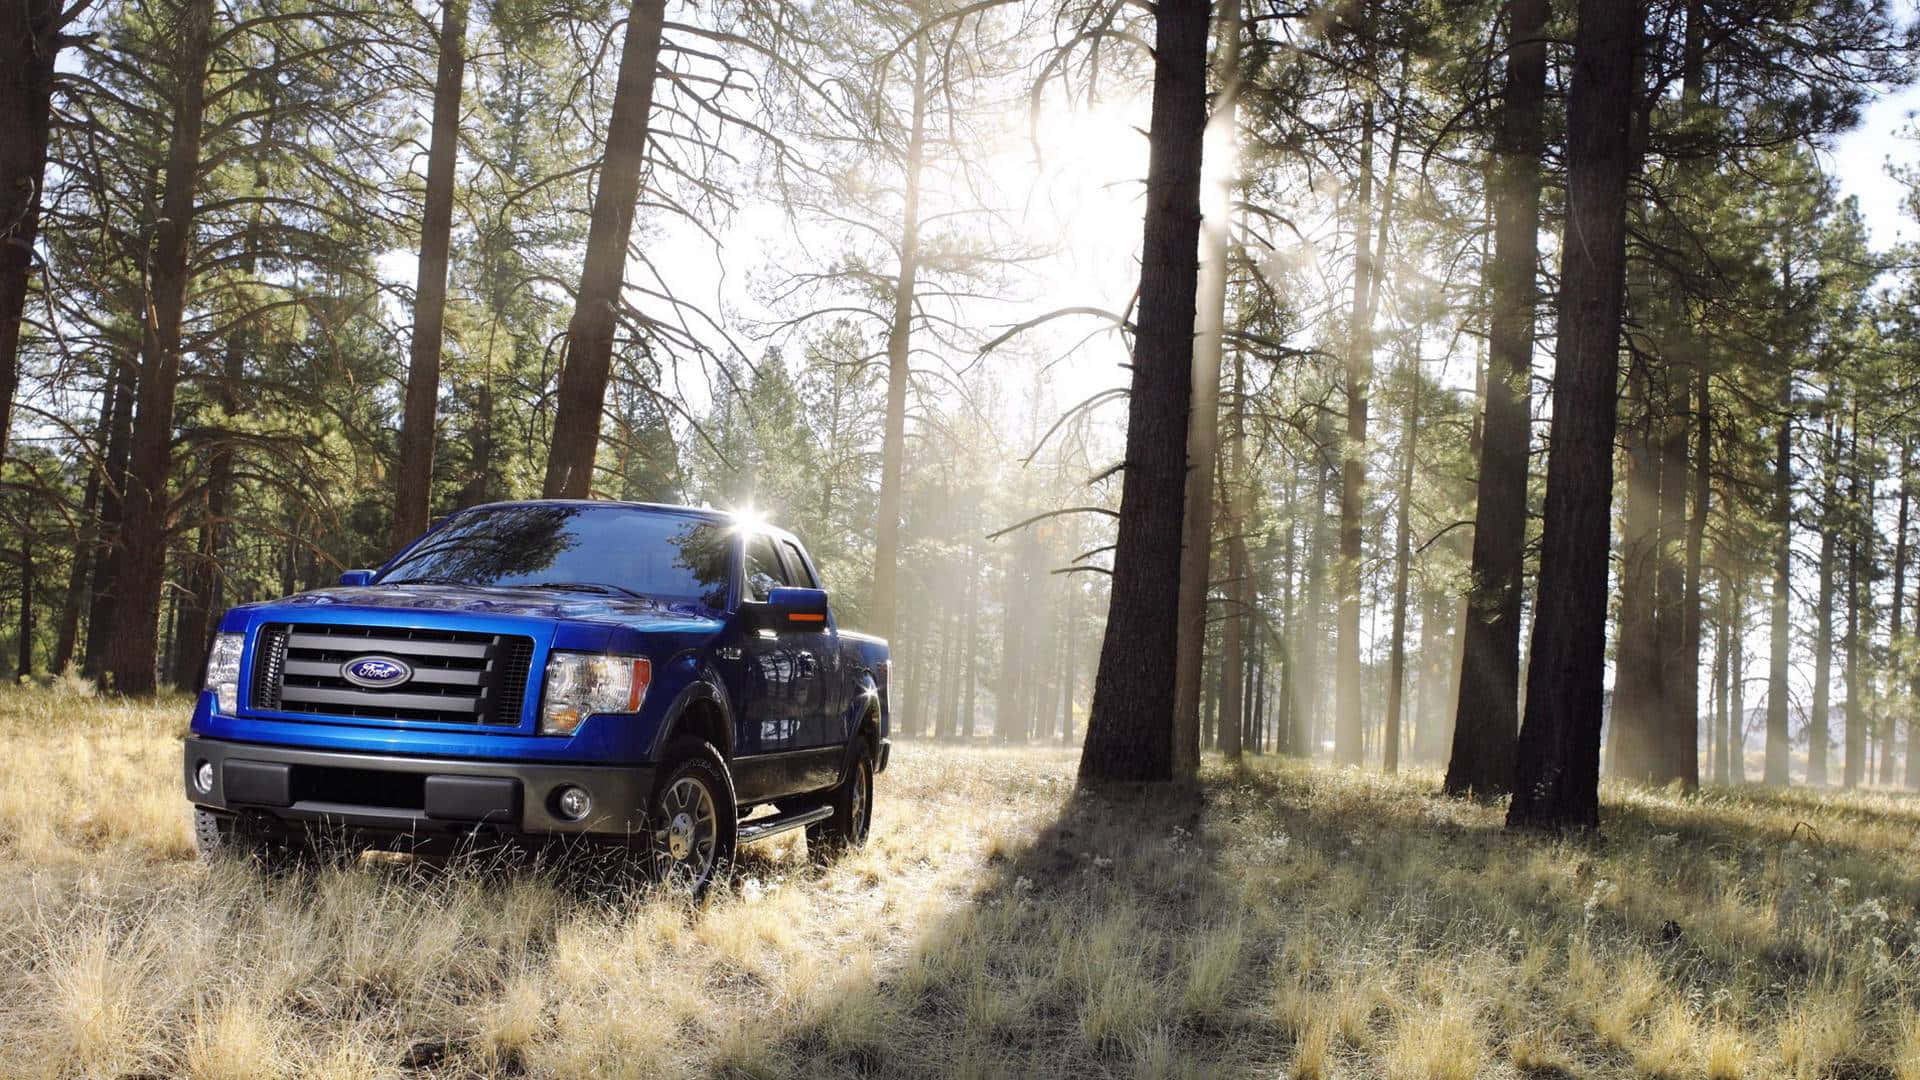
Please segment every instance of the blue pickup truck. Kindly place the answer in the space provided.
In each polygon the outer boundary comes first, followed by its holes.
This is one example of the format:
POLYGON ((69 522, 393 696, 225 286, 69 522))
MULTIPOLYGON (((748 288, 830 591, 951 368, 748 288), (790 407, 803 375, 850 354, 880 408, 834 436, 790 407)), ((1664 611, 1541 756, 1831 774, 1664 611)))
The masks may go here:
POLYGON ((697 893, 724 874, 736 845, 802 827, 816 856, 863 843, 870 822, 875 776, 887 767, 890 745, 889 666, 886 642, 840 628, 806 549, 791 533, 717 511, 601 501, 531 501, 483 505, 451 515, 379 569, 347 571, 338 586, 229 610, 215 635, 184 750, 184 777, 202 853, 288 854, 326 845, 441 853, 481 840, 621 847, 645 856, 658 875, 697 893))

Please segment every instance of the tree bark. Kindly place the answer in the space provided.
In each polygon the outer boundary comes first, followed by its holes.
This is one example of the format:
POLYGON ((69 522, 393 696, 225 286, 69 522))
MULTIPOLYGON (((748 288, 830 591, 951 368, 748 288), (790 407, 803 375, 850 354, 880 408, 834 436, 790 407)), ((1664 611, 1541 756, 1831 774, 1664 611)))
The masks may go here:
POLYGON ((435 434, 465 60, 468 0, 445 0, 443 5, 422 222, 409 367, 404 396, 403 417, 397 445, 396 496, 391 547, 397 551, 426 531, 430 517, 435 434))
POLYGON ((1233 189, 1232 165, 1237 161, 1237 98, 1241 32, 1239 0, 1222 0, 1216 22, 1215 80, 1218 88, 1209 128, 1226 159, 1207 191, 1203 212, 1195 339, 1191 377, 1192 406, 1188 424, 1184 531, 1178 607, 1179 647, 1176 675, 1176 773, 1191 777, 1199 762, 1199 710, 1213 538, 1213 478, 1219 438, 1218 401, 1225 321, 1233 189))
POLYGON ((96 677, 104 671, 106 647, 116 601, 122 548, 120 538, 134 402, 138 390, 134 363, 126 357, 115 356, 111 376, 117 387, 108 421, 101 500, 92 559, 92 592, 89 598, 82 672, 96 677))
POLYGON ((1778 425, 1776 429, 1773 512, 1777 546, 1770 602, 1770 653, 1763 780, 1768 785, 1785 786, 1789 784, 1789 715, 1788 708, 1790 657, 1789 609, 1791 564, 1792 454, 1792 372, 1783 372, 1778 425))
POLYGON ((177 7, 175 112, 169 142, 160 220, 157 224, 149 273, 149 312, 143 328, 137 413, 132 433, 122 535, 140 538, 138 543, 123 545, 112 628, 106 646, 106 666, 117 692, 148 695, 156 689, 157 631, 170 528, 169 486, 174 401, 181 357, 181 331, 188 280, 188 261, 194 223, 207 64, 213 7, 211 0, 187 0, 177 7))
POLYGON ((1684 554, 1685 576, 1678 662, 1667 679, 1672 713, 1674 775, 1687 791, 1697 790, 1700 780, 1698 753, 1698 666, 1703 634, 1702 586, 1705 534, 1711 499, 1712 430, 1709 376, 1704 365, 1695 365, 1693 382, 1696 400, 1696 450, 1693 474, 1694 485, 1692 515, 1688 520, 1684 554))
POLYGON ((1817 576, 1816 629, 1814 635, 1814 678, 1811 716, 1807 723, 1808 747, 1806 782, 1811 786, 1827 785, 1830 747, 1831 679, 1833 635, 1833 607, 1835 588, 1835 529, 1838 525, 1833 513, 1838 494, 1834 472, 1838 431, 1830 421, 1827 434, 1828 459, 1821 506, 1822 523, 1817 576))
POLYGON ((1621 0, 1580 0, 1568 118, 1568 203, 1561 264, 1561 292, 1541 566, 1523 724, 1518 745, 1517 784, 1508 812, 1509 827, 1592 828, 1598 821, 1598 757, 1602 716, 1613 450, 1617 415, 1618 350, 1622 316, 1626 193, 1635 162, 1628 127, 1637 93, 1636 62, 1642 26, 1643 4, 1621 0))
POLYGON ((20 604, 18 627, 19 637, 16 676, 22 679, 33 674, 35 623, 36 569, 32 536, 32 514, 30 508, 22 521, 19 552, 20 604))
POLYGON ((543 492, 548 498, 586 498, 590 494, 624 280, 624 269, 644 164, 665 12, 665 0, 635 0, 629 14, 597 190, 593 200, 584 263, 574 311, 567 330, 566 359, 561 375, 543 492))
POLYGON ((912 111, 905 163, 903 218, 888 337, 888 375, 872 596, 869 607, 873 632, 882 636, 892 635, 897 607, 897 586, 904 465, 906 399, 910 377, 911 336, 920 253, 920 192, 925 151, 925 129, 928 91, 925 42, 916 42, 914 49, 914 75, 912 111))
POLYGON ((1420 374, 1416 358, 1413 368, 1402 436, 1403 452, 1395 512, 1395 569, 1385 725, 1383 740, 1383 766, 1386 772, 1395 773, 1399 768, 1406 652, 1405 640, 1411 555, 1409 513, 1415 464, 1419 415, 1420 374))
POLYGON ((1732 639, 1730 643, 1729 676, 1728 781, 1733 784, 1746 784, 1745 757, 1746 744, 1745 661, 1746 595, 1743 582, 1734 584, 1732 639))
POLYGON ((1662 699, 1659 605, 1661 458, 1657 455, 1652 434, 1657 420, 1647 361, 1636 358, 1627 376, 1627 397, 1632 410, 1623 435, 1626 462, 1622 517, 1619 627, 1615 681, 1606 734, 1607 766, 1610 774, 1645 784, 1654 781, 1659 743, 1659 712, 1662 699))
POLYGON ((1373 169, 1374 107, 1370 100, 1364 107, 1360 149, 1360 169, 1354 213, 1355 267, 1344 385, 1346 428, 1341 457, 1341 485, 1338 556, 1334 567, 1337 602, 1336 653, 1335 763, 1341 765, 1360 765, 1364 756, 1360 642, 1360 575, 1363 547, 1362 504, 1365 480, 1368 394, 1371 371, 1370 297, 1374 270, 1371 246, 1373 169))
POLYGON ((1083 785, 1114 781, 1165 781, 1173 778, 1173 718, 1177 627, 1170 615, 1177 613, 1184 493, 1186 440, 1197 287, 1197 254, 1203 133, 1206 114, 1206 46, 1209 5, 1205 0, 1162 0, 1155 10, 1156 52, 1143 252, 1121 504, 1113 563, 1109 609, 1079 773, 1083 785))
POLYGON ((1228 558, 1227 575, 1227 604, 1223 622, 1223 693, 1219 743, 1224 756, 1230 761, 1239 761, 1245 748, 1245 715, 1250 695, 1244 681, 1247 673, 1246 634, 1254 601, 1245 534, 1250 490, 1245 473, 1244 363, 1241 352, 1235 351, 1233 425, 1229 438, 1227 467, 1222 485, 1228 558))
POLYGON ((0 28, 0 458, 5 456, 10 430, 12 405, 19 383, 21 330, 32 270, 48 154, 52 90, 62 31, 71 17, 60 0, 14 0, 0 28))
POLYGON ((1508 56, 1490 196, 1494 221, 1494 256, 1486 272, 1491 288, 1487 371, 1465 633, 1451 753, 1443 789, 1449 794, 1497 795, 1511 790, 1518 719, 1520 626, 1527 512, 1527 464, 1530 435, 1530 385, 1534 342, 1544 109, 1547 66, 1546 37, 1547 0, 1509 0, 1506 11, 1508 56))

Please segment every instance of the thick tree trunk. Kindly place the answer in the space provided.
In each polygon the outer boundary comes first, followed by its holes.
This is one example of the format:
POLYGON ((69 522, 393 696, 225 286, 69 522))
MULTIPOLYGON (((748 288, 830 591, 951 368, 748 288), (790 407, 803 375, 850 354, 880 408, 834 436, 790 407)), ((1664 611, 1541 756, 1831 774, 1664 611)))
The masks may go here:
POLYGON ((1518 748, 1517 782, 1507 818, 1510 827, 1591 828, 1598 822, 1598 757, 1603 705, 1612 468, 1617 409, 1618 355, 1622 308, 1627 183, 1635 165, 1629 137, 1643 5, 1621 0, 1580 0, 1568 118, 1568 207, 1562 249, 1560 306, 1541 566, 1524 717, 1518 748))
POLYGON ((590 494, 624 280, 624 270, 645 156, 665 11, 665 0, 634 0, 628 20, 597 189, 593 200, 584 263, 574 311, 567 330, 566 360, 561 374, 543 492, 549 498, 586 498, 590 494))
POLYGON ((1116 538, 1109 609, 1079 773, 1082 783, 1170 780, 1173 775, 1173 717, 1178 626, 1169 616, 1177 612, 1184 495, 1186 439, 1196 299, 1202 141, 1206 112, 1206 46, 1209 5, 1205 0, 1162 0, 1155 10, 1156 54, 1142 265, 1121 504, 1116 538))
POLYGON ((174 401, 181 357, 181 331, 188 280, 188 261, 194 223, 208 48, 213 10, 212 0, 185 0, 177 10, 175 113, 169 143, 160 219, 157 223, 149 273, 149 315, 143 327, 137 412, 132 433, 122 535, 140 539, 124 546, 105 664, 117 692, 146 695, 156 689, 157 633, 171 522, 169 495, 174 401))
POLYGON ((391 546, 395 552, 425 531, 430 517, 435 433, 465 58, 468 0, 444 0, 416 283, 416 297, 402 422, 397 445, 396 498, 391 546))
POLYGON ((1534 341, 1544 108, 1547 67, 1546 36, 1547 0, 1509 0, 1506 13, 1508 58, 1490 197, 1494 222, 1494 255, 1486 272, 1491 288, 1488 353, 1468 605, 1451 753, 1444 787, 1449 794, 1499 794, 1511 790, 1518 719, 1520 626, 1527 505, 1527 462, 1530 433, 1530 383, 1534 341))
POLYGON ((1175 765, 1178 775, 1192 776, 1199 761, 1199 710, 1213 538, 1213 478, 1219 439, 1218 400, 1225 321, 1233 187, 1232 167, 1237 160, 1237 97, 1241 34, 1239 0, 1222 0, 1216 22, 1215 80, 1218 88, 1209 128, 1225 159, 1205 194, 1192 373, 1192 405, 1188 423, 1184 529, 1178 613, 1179 645, 1176 676, 1175 765))
POLYGON ((906 400, 910 377, 911 336, 920 253, 920 191, 925 152, 925 130, 928 90, 925 43, 915 42, 912 114, 904 164, 905 178, 904 206, 888 337, 888 374, 872 595, 869 607, 873 632, 882 636, 892 635, 897 605, 897 584, 903 493, 906 400))
POLYGON ((62 0, 13 0, 0 26, 0 457, 4 457, 10 430, 12 405, 18 387, 21 331, 32 269, 48 151, 54 73, 66 14, 62 0))
POLYGON ((115 607, 122 547, 119 541, 130 443, 134 399, 138 391, 134 365, 128 358, 115 357, 110 377, 117 387, 108 419, 101 498, 92 557, 92 590, 89 600, 82 666, 83 673, 97 677, 104 669, 106 645, 115 607))

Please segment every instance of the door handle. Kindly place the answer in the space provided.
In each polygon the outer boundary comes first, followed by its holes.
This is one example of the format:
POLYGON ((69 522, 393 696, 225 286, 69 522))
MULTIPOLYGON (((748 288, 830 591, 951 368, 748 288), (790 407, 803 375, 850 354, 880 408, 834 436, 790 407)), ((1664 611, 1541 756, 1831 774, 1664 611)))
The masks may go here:
POLYGON ((798 673, 800 678, 807 678, 813 676, 816 670, 816 660, 811 652, 801 652, 798 658, 798 673))

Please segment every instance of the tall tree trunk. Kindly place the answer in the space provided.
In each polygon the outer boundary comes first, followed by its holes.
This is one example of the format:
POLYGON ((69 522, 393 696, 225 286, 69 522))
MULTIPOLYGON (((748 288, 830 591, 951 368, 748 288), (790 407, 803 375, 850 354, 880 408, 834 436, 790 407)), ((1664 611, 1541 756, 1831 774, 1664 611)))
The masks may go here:
POLYGON ((396 496, 391 547, 396 551, 424 532, 429 522, 437 408, 465 58, 468 0, 444 0, 424 200, 409 367, 405 389, 403 417, 397 445, 396 496))
POLYGON ((1494 222, 1494 255, 1486 272, 1491 288, 1487 371, 1465 633, 1451 753, 1444 788, 1448 794, 1499 794, 1511 790, 1518 719, 1520 624, 1527 510, 1527 463, 1530 432, 1530 383, 1534 341, 1544 108, 1547 65, 1546 38, 1547 0, 1509 0, 1506 11, 1508 56, 1490 197, 1494 222))
POLYGON ((73 659, 78 639, 81 612, 86 600, 95 547, 99 541, 99 525, 97 514, 104 470, 104 445, 118 387, 118 380, 110 374, 103 387, 101 407, 93 443, 96 448, 89 453, 91 460, 81 511, 82 526, 74 547, 56 635, 55 649, 48 670, 56 675, 66 672, 73 659))
POLYGON ((1812 712, 1807 725, 1808 749, 1806 782, 1811 786, 1827 785, 1830 749, 1831 679, 1833 636, 1833 607, 1835 588, 1835 529, 1838 525, 1834 510, 1838 495, 1836 476, 1839 432, 1836 424, 1830 420, 1827 433, 1827 460, 1821 510, 1823 525, 1817 573, 1816 631, 1814 637, 1814 676, 1812 712))
POLYGON ((1417 358, 1414 363, 1403 431, 1403 454, 1395 514, 1395 568, 1385 726, 1383 738, 1383 768, 1390 773, 1397 772, 1399 766, 1406 653, 1405 643, 1410 565, 1409 507, 1415 464, 1419 418, 1420 373, 1417 358))
MULTIPOLYGON (((1763 783, 1784 787, 1789 784, 1790 737, 1788 705, 1789 701, 1790 641, 1789 613, 1791 581, 1792 457, 1793 376, 1791 370, 1783 372, 1775 444, 1773 515, 1777 544, 1770 604, 1770 648, 1763 783)), ((1791 284, 1790 267, 1783 280, 1791 284)))
POLYGON ((1373 179, 1374 105, 1369 100, 1364 107, 1360 148, 1360 168, 1354 212, 1355 266, 1344 388, 1346 427, 1342 451, 1338 557, 1334 566, 1337 603, 1335 678, 1335 763, 1342 765, 1359 765, 1364 758, 1363 695, 1360 649, 1361 563, 1363 552, 1363 501, 1366 458, 1368 387, 1371 376, 1371 326, 1368 319, 1374 266, 1371 247, 1373 179))
POLYGON ((1636 62, 1642 26, 1643 4, 1618 0, 1580 0, 1568 118, 1568 203, 1561 266, 1561 291, 1540 573, 1524 718, 1518 746, 1516 786, 1508 814, 1509 827, 1590 828, 1598 822, 1598 757, 1603 704, 1613 446, 1617 416, 1618 353, 1622 311, 1627 183, 1635 165, 1629 130, 1636 92, 1636 62))
POLYGON ((592 207, 583 267, 574 311, 567 330, 566 359, 561 375, 543 492, 549 498, 586 498, 591 490, 614 339, 622 297, 626 257, 645 158, 666 0, 634 0, 629 16, 609 120, 606 145, 592 207))
POLYGON ((117 692, 146 695, 156 689, 157 633, 170 530, 169 485, 174 402, 181 357, 181 338, 195 210, 206 74, 213 7, 212 0, 185 0, 176 8, 180 17, 175 39, 175 109, 166 162, 166 175, 149 270, 149 313, 143 327, 137 412, 132 433, 122 534, 140 540, 123 546, 112 629, 106 645, 106 665, 117 692))
POLYGON ((1723 581, 1719 620, 1717 620, 1712 679, 1711 779, 1714 784, 1724 786, 1730 782, 1729 753, 1734 740, 1730 737, 1731 717, 1729 699, 1729 673, 1733 610, 1730 583, 1723 581))
POLYGON ((1746 784, 1745 756, 1747 715, 1745 701, 1745 639, 1747 604, 1744 582, 1736 581, 1733 587, 1733 620, 1730 647, 1729 674, 1728 783, 1746 784))
POLYGON ((1183 546, 1178 607, 1179 645, 1176 674, 1175 765, 1177 775, 1192 776, 1199 762, 1199 710, 1213 538, 1213 478, 1219 439, 1218 401, 1226 304, 1237 128, 1237 98, 1241 35, 1240 0, 1222 0, 1216 22, 1215 80, 1218 88, 1209 127, 1224 157, 1207 192, 1203 211, 1195 338, 1191 376, 1192 406, 1188 423, 1183 546))
POLYGON ((98 676, 104 669, 107 641, 112 625, 123 548, 120 539, 134 400, 138 391, 134 364, 128 357, 114 356, 110 377, 117 388, 108 418, 102 492, 92 559, 92 592, 89 599, 82 671, 89 676, 98 676))
POLYGON ((874 633, 884 636, 892 634, 896 608, 905 443, 906 398, 909 387, 911 333, 914 315, 916 281, 920 258, 920 192, 925 152, 925 131, 928 89, 925 42, 917 41, 914 47, 914 75, 912 113, 904 169, 905 191, 901 234, 888 337, 888 375, 872 596, 870 606, 874 633))
POLYGON ((1627 397, 1633 410, 1624 432, 1626 466, 1621 553, 1619 624, 1615 687, 1610 707, 1606 738, 1608 770, 1614 775, 1643 783, 1653 782, 1660 738, 1659 723, 1662 654, 1658 602, 1661 532, 1660 510, 1663 460, 1657 453, 1653 433, 1659 421, 1647 361, 1635 359, 1627 376, 1627 397))
POLYGON ((16 675, 21 678, 29 677, 34 669, 33 664, 35 628, 34 608, 36 592, 34 548, 33 543, 33 516, 30 508, 22 522, 19 551, 20 605, 18 628, 19 637, 16 675))
POLYGON ((1688 790, 1698 789, 1696 717, 1679 712, 1680 683, 1697 683, 1697 653, 1688 653, 1685 640, 1687 611, 1685 552, 1689 479, 1687 408, 1690 383, 1684 367, 1670 360, 1663 364, 1664 400, 1660 437, 1660 525, 1657 559, 1656 617, 1659 654, 1659 697, 1655 714, 1655 749, 1650 780, 1661 787, 1678 780, 1688 790))
MULTIPOLYGON (((1895 706, 1888 710, 1885 722, 1886 755, 1882 762, 1881 783, 1891 785, 1894 781, 1894 750, 1897 734, 1895 718, 1903 712, 1913 716, 1915 701, 1910 697, 1903 698, 1905 661, 1903 625, 1910 518, 1910 486, 1907 478, 1912 467, 1911 445, 1902 439, 1898 456, 1899 480, 1896 521, 1896 538, 1893 559, 1890 608, 1888 687, 1887 700, 1895 706)), ((1908 756, 1911 762, 1913 745, 1909 731, 1908 756)))
POLYGON ((1079 772, 1081 782, 1170 780, 1173 776, 1173 717, 1177 627, 1167 614, 1177 612, 1184 495, 1186 434, 1191 391, 1203 133, 1206 114, 1206 53, 1209 4, 1204 0, 1162 0, 1155 9, 1156 43, 1144 238, 1122 494, 1113 563, 1109 609, 1079 772))
POLYGON ((1244 749, 1245 712, 1247 705, 1245 636, 1252 604, 1249 563, 1245 538, 1248 485, 1245 478, 1244 364, 1240 353, 1236 350, 1234 368, 1234 400, 1233 427, 1229 438, 1228 459, 1222 486, 1227 552, 1227 603, 1222 625, 1223 691, 1219 729, 1219 746, 1229 762, 1240 760, 1244 749))
POLYGON ((1849 508, 1864 507, 1864 520, 1849 523, 1847 547, 1847 609, 1844 645, 1846 668, 1844 680, 1846 728, 1843 765, 1843 785, 1850 789, 1871 778, 1867 760, 1867 717, 1862 696, 1860 633, 1861 579, 1871 559, 1870 551, 1863 550, 1867 542, 1861 534, 1871 535, 1874 498, 1871 484, 1862 491, 1859 455, 1859 409, 1857 399, 1854 405, 1849 468, 1849 508))
POLYGON ((1668 727, 1673 734, 1673 777, 1679 779, 1687 791, 1699 787, 1698 742, 1698 668, 1703 626, 1702 585, 1705 534, 1711 498, 1712 423, 1709 378, 1704 364, 1694 368, 1694 388, 1696 399, 1696 445, 1692 516, 1688 519, 1684 555, 1685 576, 1678 659, 1666 682, 1674 718, 1668 727))
POLYGON ((966 680, 965 684, 960 735, 969 742, 974 737, 977 708, 978 645, 977 628, 981 587, 978 552, 970 546, 968 552, 968 602, 964 638, 966 680))
POLYGON ((69 12, 62 0, 13 0, 0 27, 0 457, 4 457, 10 430, 12 405, 19 383, 19 346, 40 215, 48 151, 53 83, 62 30, 84 4, 69 12))

